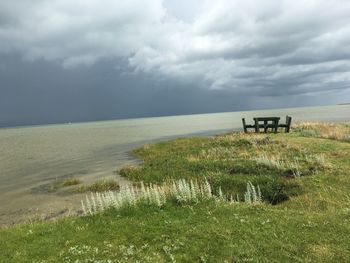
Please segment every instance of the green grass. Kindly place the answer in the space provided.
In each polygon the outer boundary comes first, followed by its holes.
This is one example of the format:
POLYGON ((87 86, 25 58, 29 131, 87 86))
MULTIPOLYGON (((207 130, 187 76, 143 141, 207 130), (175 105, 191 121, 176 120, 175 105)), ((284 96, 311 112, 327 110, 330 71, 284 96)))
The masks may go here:
POLYGON ((179 262, 251 262, 344 262, 350 257, 349 249, 349 210, 340 210, 335 213, 310 213, 306 211, 298 211, 286 209, 277 209, 267 206, 251 207, 239 204, 231 205, 209 202, 191 206, 168 206, 161 209, 153 207, 143 206, 132 209, 125 209, 119 212, 111 211, 90 217, 62 219, 54 223, 46 222, 40 222, 3 230, 1 232, 1 246, 0 261, 5 262, 100 262, 96 260, 118 259, 122 262, 171 262, 172 257, 179 262))
POLYGON ((114 191, 119 189, 119 184, 114 180, 100 180, 88 185, 83 185, 79 187, 78 192, 99 192, 110 191, 114 191))
MULTIPOLYGON (((262 205, 251 205, 218 201, 203 201, 198 203, 181 205, 170 201, 161 207, 143 204, 118 210, 111 209, 103 213, 84 217, 70 217, 50 222, 34 222, 0 230, 0 262, 170 262, 174 261, 181 262, 348 262, 350 255, 350 172, 350 143, 335 136, 327 138, 305 137, 305 133, 298 129, 290 134, 248 135, 232 133, 209 138, 183 138, 151 145, 135 150, 135 154, 145 162, 142 166, 128 166, 120 172, 133 182, 158 183, 179 178, 200 180, 208 179, 215 188, 221 186, 226 194, 243 194, 247 181, 260 186, 266 203, 262 205)), ((350 134, 350 126, 345 125, 341 132, 350 134)))

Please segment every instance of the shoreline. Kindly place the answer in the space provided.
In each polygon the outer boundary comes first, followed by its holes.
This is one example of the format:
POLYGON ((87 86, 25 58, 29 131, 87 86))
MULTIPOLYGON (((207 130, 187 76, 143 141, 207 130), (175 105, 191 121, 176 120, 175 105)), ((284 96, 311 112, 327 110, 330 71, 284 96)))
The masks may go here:
MULTIPOLYGON (((2 154, 0 164, 0 169, 2 173, 0 177, 0 197, 5 205, 0 208, 0 224, 5 221, 2 217, 6 217, 6 209, 17 210, 29 208, 33 202, 39 207, 45 207, 45 198, 36 198, 31 194, 32 188, 42 188, 46 185, 70 176, 79 178, 88 183, 100 179, 116 178, 114 172, 127 164, 133 164, 136 160, 129 153, 134 149, 140 147, 146 143, 153 143, 181 137, 196 136, 208 136, 234 130, 242 130, 241 118, 244 117, 248 120, 257 115, 275 115, 284 116, 288 114, 293 116, 292 124, 296 121, 311 120, 318 116, 318 119, 324 120, 324 116, 335 121, 343 121, 350 116, 350 104, 345 106, 317 107, 312 108, 315 112, 303 112, 302 108, 291 114, 283 109, 262 111, 248 113, 252 115, 245 115, 241 112, 235 113, 206 114, 202 115, 166 117, 132 120, 112 121, 71 125, 42 126, 11 129, 0 129, 0 150, 2 154), (14 192, 7 196, 5 192, 14 192)), ((73 206, 66 203, 69 197, 57 196, 61 201, 58 207, 63 208, 73 206)), ((54 197, 52 193, 48 197, 51 202, 55 203, 54 197)), ((75 206, 80 207, 80 203, 75 206)))
POLYGON ((328 107, 345 106, 350 105, 350 103, 342 103, 338 104, 323 105, 315 106, 303 106, 295 107, 275 108, 257 109, 253 109, 241 111, 233 111, 213 112, 201 113, 170 115, 158 116, 154 116, 138 117, 113 119, 99 120, 90 120, 86 121, 66 122, 50 123, 32 124, 23 125, 5 126, 0 126, 0 130, 3 129, 13 129, 32 128, 46 126, 53 126, 80 125, 96 123, 120 122, 139 120, 159 119, 168 118, 173 118, 182 117, 195 116, 212 115, 221 114, 240 113, 244 115, 250 112, 271 111, 280 110, 284 111, 288 110, 305 109, 305 110, 310 109, 324 107, 328 107))

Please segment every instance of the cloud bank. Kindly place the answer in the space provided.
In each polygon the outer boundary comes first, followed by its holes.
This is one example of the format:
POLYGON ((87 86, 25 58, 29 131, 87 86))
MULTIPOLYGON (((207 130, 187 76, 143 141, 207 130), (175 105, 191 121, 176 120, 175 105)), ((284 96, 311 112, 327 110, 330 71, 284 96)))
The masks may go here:
POLYGON ((26 60, 34 61, 41 60, 58 62, 68 70, 73 68, 90 66, 99 61, 105 59, 126 62, 124 71, 151 75, 162 81, 175 81, 186 85, 199 87, 211 90, 228 90, 232 93, 265 96, 280 96, 302 94, 315 94, 350 89, 350 2, 346 0, 307 0, 303 1, 285 0, 244 1, 236 0, 195 1, 195 5, 188 1, 179 1, 175 7, 167 1, 155 0, 136 1, 84 0, 71 1, 67 0, 26 0, 22 1, 0 1, 0 53, 18 53, 26 60), (186 17, 181 17, 181 10, 186 10, 186 17))

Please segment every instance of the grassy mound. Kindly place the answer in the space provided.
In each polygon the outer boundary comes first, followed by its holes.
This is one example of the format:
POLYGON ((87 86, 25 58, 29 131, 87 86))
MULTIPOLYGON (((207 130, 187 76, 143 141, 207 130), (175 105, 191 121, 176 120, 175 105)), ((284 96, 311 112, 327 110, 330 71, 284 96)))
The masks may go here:
POLYGON ((292 196, 302 194, 304 190, 302 186, 300 178, 318 174, 324 174, 332 171, 332 163, 328 155, 314 139, 306 139, 300 136, 281 134, 262 135, 256 134, 231 133, 209 138, 184 138, 143 147, 134 151, 137 156, 145 161, 142 167, 127 167, 121 170, 121 174, 131 180, 158 183, 168 179, 178 179, 182 178, 200 180, 207 180, 216 188, 221 187, 225 194, 242 196, 245 190, 247 181, 260 186, 264 200, 272 204, 276 204, 287 200, 292 196))

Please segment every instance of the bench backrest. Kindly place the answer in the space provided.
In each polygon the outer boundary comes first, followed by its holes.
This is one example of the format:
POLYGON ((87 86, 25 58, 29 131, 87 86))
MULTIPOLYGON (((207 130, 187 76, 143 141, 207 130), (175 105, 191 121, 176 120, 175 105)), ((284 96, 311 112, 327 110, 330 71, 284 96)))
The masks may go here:
POLYGON ((289 126, 291 125, 292 117, 287 115, 286 118, 286 125, 289 126))
POLYGON ((247 132, 246 121, 245 123, 245 118, 242 118, 243 127, 245 134, 247 132))
POLYGON ((287 115, 286 118, 286 127, 285 132, 289 133, 291 125, 292 117, 291 117, 287 115))

